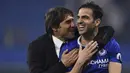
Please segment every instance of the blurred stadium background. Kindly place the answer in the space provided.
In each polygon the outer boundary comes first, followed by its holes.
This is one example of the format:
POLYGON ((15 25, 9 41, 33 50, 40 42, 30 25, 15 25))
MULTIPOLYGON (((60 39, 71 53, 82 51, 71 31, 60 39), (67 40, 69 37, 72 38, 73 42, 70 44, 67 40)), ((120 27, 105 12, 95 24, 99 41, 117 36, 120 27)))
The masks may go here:
POLYGON ((102 25, 109 25, 113 26, 116 32, 115 35, 116 40, 118 41, 121 47, 123 64, 123 69, 122 73, 130 73, 130 38, 130 13, 130 0, 0 0, 0 73, 29 73, 26 61, 26 58, 28 45, 31 41, 35 39, 39 36, 43 34, 45 32, 44 25, 44 15, 47 10, 52 7, 59 6, 63 6, 68 8, 74 11, 75 15, 78 7, 82 4, 88 1, 95 1, 95 3, 99 4, 104 10, 105 13, 102 25))

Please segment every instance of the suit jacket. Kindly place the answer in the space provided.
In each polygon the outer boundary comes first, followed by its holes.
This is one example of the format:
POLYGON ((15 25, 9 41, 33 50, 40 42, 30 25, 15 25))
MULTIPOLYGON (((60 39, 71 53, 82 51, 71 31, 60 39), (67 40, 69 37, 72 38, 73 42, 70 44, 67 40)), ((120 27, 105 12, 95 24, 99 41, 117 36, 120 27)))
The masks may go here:
POLYGON ((58 60, 60 59, 58 58, 56 53, 54 44, 52 39, 52 35, 46 34, 45 34, 43 35, 37 39, 33 41, 29 44, 28 53, 28 58, 27 56, 28 61, 27 62, 29 67, 30 73, 65 73, 66 69, 66 68, 62 62, 58 60))

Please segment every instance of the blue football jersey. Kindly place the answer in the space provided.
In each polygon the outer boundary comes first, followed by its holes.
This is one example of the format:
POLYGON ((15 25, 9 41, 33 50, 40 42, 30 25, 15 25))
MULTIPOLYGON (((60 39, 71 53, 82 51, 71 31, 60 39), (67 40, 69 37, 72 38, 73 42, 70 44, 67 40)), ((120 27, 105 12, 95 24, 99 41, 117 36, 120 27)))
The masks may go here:
MULTIPOLYGON (((81 73, 108 73, 108 66, 109 62, 116 62, 121 63, 121 59, 120 46, 119 45, 113 37, 105 46, 104 48, 103 48, 95 54, 87 65, 83 68, 83 72, 81 73)), ((61 56, 63 52, 67 49, 69 50, 67 51, 71 51, 72 49, 79 48, 79 44, 77 39, 74 40, 65 44, 61 49, 59 58, 61 59, 61 56)), ((71 69, 74 67, 69 67, 68 70, 68 72, 72 70, 71 69)))

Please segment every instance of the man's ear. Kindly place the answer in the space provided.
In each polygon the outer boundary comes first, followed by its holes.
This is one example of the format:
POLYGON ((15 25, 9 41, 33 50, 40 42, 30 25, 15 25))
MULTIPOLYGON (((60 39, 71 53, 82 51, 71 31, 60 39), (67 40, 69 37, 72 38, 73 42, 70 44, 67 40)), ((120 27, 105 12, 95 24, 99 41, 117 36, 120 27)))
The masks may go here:
POLYGON ((101 24, 101 18, 100 20, 99 18, 95 20, 96 27, 99 26, 100 22, 101 24))

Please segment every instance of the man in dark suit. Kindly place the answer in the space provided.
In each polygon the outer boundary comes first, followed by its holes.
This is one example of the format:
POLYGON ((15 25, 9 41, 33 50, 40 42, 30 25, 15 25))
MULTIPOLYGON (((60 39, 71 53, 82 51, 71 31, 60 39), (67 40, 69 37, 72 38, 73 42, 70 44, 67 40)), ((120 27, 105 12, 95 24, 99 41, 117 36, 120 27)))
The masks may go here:
POLYGON ((61 7, 55 7, 57 8, 52 8, 46 13, 45 18, 46 33, 30 43, 29 45, 28 52, 28 61, 27 61, 29 68, 30 73, 65 73, 66 68, 74 64, 78 56, 78 51, 76 50, 72 50, 72 51, 68 53, 67 50, 63 53, 61 61, 59 61, 59 54, 61 45, 67 40, 72 39, 75 37, 74 32, 75 26, 73 20, 74 20, 72 11, 69 10, 65 8, 61 7))

